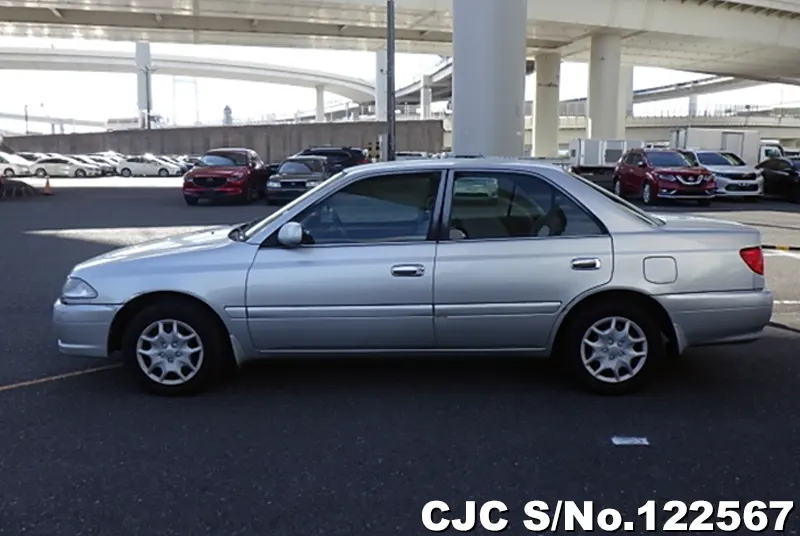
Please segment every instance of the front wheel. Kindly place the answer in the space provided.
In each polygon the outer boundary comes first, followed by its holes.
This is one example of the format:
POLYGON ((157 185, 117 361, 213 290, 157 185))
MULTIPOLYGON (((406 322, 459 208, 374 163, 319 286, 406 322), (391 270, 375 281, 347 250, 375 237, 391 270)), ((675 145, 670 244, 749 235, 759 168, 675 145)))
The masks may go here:
POLYGON ((198 198, 190 196, 184 196, 184 199, 187 205, 194 206, 198 204, 198 198))
POLYGON ((612 395, 629 393, 641 387, 666 352, 661 330, 648 312, 637 304, 624 303, 596 303, 578 311, 565 327, 560 348, 565 363, 575 379, 586 388, 594 393, 612 395))
POLYGON ((85 171, 81 169, 77 169, 74 174, 75 177, 78 178, 82 178, 86 177, 86 173, 85 171))
POLYGON ((642 200, 645 205, 656 205, 658 201, 656 195, 653 191, 653 188, 650 182, 645 182, 643 186, 642 193, 642 200))
POLYGON ((621 185, 619 178, 615 177, 613 180, 613 190, 614 194, 621 198, 624 197, 621 185))
POLYGON ((158 174, 159 177, 167 177, 169 174, 168 170, 161 168, 163 169, 159 169, 158 174))
POLYGON ((13 169, 9 168, 8 168, 4 170, 3 175, 8 178, 11 178, 15 176, 15 172, 13 169))
POLYGON ((711 201, 710 199, 707 199, 703 200, 698 200, 698 205, 702 207, 710 207, 711 205, 711 201))
POLYGON ((124 177, 131 177, 132 173, 130 169, 128 168, 123 168, 121 171, 121 175, 124 177))
POLYGON ((130 372, 143 388, 158 395, 183 395, 201 392, 211 386, 221 375, 230 357, 230 351, 225 342, 225 335, 211 314, 190 303, 183 301, 161 301, 147 307, 135 315, 125 330, 122 347, 123 358, 130 372))
POLYGON ((47 173, 45 169, 44 168, 40 168, 36 170, 35 175, 40 178, 45 178, 47 175, 47 173))

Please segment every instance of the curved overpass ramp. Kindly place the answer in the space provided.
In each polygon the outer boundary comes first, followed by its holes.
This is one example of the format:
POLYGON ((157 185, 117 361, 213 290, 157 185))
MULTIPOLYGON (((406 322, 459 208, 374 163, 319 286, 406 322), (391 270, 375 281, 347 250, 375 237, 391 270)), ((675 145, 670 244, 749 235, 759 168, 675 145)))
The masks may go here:
MULTIPOLYGON (((356 102, 370 102, 374 100, 374 84, 366 80, 293 67, 247 62, 228 61, 182 56, 153 54, 152 61, 155 74, 250 81, 314 88, 323 85, 325 90, 356 102)), ((74 71, 136 73, 135 53, 62 49, 0 47, 0 69, 17 70, 74 71)))

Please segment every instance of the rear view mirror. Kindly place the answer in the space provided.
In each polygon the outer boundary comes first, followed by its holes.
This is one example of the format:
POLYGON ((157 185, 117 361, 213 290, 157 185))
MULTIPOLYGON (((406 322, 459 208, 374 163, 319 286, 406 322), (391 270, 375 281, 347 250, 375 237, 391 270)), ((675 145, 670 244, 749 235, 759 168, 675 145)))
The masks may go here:
POLYGON ((303 240, 303 228, 301 224, 296 222, 288 222, 279 229, 277 240, 280 244, 287 247, 296 247, 302 244, 303 240))

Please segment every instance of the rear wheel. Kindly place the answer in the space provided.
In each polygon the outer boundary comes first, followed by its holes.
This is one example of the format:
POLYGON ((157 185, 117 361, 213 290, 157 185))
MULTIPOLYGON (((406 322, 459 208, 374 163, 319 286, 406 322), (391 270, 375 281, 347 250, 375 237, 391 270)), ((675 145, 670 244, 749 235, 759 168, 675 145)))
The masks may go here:
POLYGON ((15 172, 13 169, 9 168, 8 168, 4 170, 3 175, 6 177, 10 178, 15 176, 15 172))
POLYGON ((40 168, 36 170, 35 175, 40 178, 45 178, 47 175, 47 173, 45 169, 44 168, 40 168))
POLYGON ((611 180, 613 180, 613 188, 614 194, 620 197, 624 197, 623 194, 622 190, 621 183, 618 177, 615 177, 611 180))
POLYGON ((158 170, 158 176, 163 177, 165 177, 169 175, 169 173, 167 169, 163 169, 163 168, 158 170))
POLYGON ((124 177, 130 177, 132 174, 131 170, 128 168, 123 168, 120 173, 124 177))
POLYGON ((585 388, 595 393, 613 395, 631 392, 641 387, 666 352, 662 334, 657 323, 646 309, 633 303, 602 303, 596 302, 576 312, 564 327, 560 338, 562 357, 573 377, 585 388))
POLYGON ((229 361, 230 353, 225 341, 224 334, 210 314, 197 306, 183 301, 161 301, 147 307, 134 316, 128 325, 123 336, 122 351, 124 361, 130 372, 143 388, 151 392, 162 395, 181 395, 201 392, 210 386, 223 374, 223 365, 229 361))
POLYGON ((76 169, 74 176, 77 178, 81 178, 86 177, 86 172, 82 169, 76 169))

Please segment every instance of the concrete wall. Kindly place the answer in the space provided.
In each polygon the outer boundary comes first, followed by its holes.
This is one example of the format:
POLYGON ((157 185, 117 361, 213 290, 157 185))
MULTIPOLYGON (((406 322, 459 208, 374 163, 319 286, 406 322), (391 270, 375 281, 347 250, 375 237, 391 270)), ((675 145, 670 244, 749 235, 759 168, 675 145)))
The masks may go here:
MULTIPOLYGON (((245 147, 255 149, 265 161, 276 161, 312 145, 335 145, 367 148, 368 144, 375 144, 383 130, 383 125, 373 121, 356 122, 218 127, 200 127, 131 131, 6 137, 5 142, 16 151, 52 152, 64 154, 81 154, 111 150, 126 154, 198 154, 217 147, 245 147)), ((398 122, 396 146, 397 150, 420 151, 442 151, 444 136, 442 120, 413 120, 398 122)))

